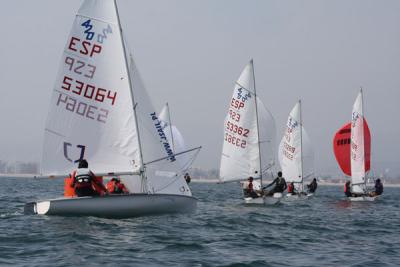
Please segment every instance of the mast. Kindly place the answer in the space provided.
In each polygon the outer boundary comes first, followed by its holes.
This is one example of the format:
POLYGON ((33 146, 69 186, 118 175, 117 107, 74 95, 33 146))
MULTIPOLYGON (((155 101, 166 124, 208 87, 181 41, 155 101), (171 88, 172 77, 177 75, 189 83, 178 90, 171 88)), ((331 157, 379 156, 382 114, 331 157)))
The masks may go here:
POLYGON ((254 94, 256 116, 257 134, 257 139, 259 156, 259 160, 260 170, 259 168, 260 174, 260 184, 261 188, 263 187, 262 178, 262 163, 261 156, 260 141, 259 124, 258 117, 257 98, 256 90, 255 77, 253 61, 253 59, 251 59, 251 63, 253 75, 254 94))
POLYGON ((302 130, 303 129, 302 122, 302 113, 301 104, 301 100, 299 100, 299 104, 300 118, 300 148, 301 166, 300 164, 301 170, 301 192, 305 191, 304 190, 304 185, 303 162, 303 147, 302 130))
POLYGON ((365 146, 364 129, 364 112, 363 108, 364 104, 363 95, 363 89, 361 85, 360 89, 361 99, 361 104, 362 122, 361 127, 362 131, 363 145, 363 161, 364 177, 364 189, 363 187, 364 192, 366 192, 367 184, 367 180, 365 166, 365 146))
MULTIPOLYGON (((118 22, 118 26, 120 31, 120 37, 123 49, 125 63, 128 79, 132 104, 135 122, 135 125, 138 137, 138 141, 140 156, 141 161, 140 174, 142 178, 142 182, 145 178, 145 175, 143 155, 142 150, 140 136, 136 111, 136 103, 135 103, 133 94, 132 89, 131 75, 129 67, 128 60, 126 53, 126 49, 124 40, 123 35, 123 33, 119 16, 118 8, 117 5, 116 0, 113 0, 116 12, 118 22)), ((142 185, 142 189, 144 189, 143 184, 142 185)))
POLYGON ((168 101, 166 104, 168 116, 168 121, 170 130, 171 140, 172 148, 174 154, 175 152, 174 139, 173 137, 172 126, 170 113, 168 101))

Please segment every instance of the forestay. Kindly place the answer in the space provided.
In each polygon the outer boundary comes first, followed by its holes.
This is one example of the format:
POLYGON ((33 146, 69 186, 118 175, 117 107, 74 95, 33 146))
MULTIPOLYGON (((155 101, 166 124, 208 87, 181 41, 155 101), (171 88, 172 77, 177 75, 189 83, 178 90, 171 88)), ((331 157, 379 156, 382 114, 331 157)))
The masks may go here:
POLYGON ((275 125, 274 120, 271 115, 258 98, 257 100, 258 106, 260 134, 260 141, 258 137, 256 103, 253 62, 251 60, 244 69, 236 83, 229 107, 227 115, 224 122, 224 140, 220 168, 220 179, 222 182, 243 180, 250 176, 256 178, 260 177, 261 170, 265 171, 274 163, 274 159, 272 151, 275 143, 275 125), (260 167, 260 154, 262 161, 260 167))
POLYGON ((365 184, 365 158, 364 135, 364 127, 363 100, 363 96, 361 90, 353 106, 352 114, 351 129, 351 167, 352 187, 352 191, 356 193, 362 193, 366 191, 365 184))
MULTIPOLYGON (((308 136, 301 122, 301 106, 299 101, 291 111, 288 118, 285 132, 279 146, 279 151, 278 156, 283 175, 287 182, 303 183, 303 179, 312 174, 314 157, 313 150, 308 136), (303 132, 299 132, 301 128, 303 132)), ((297 188, 303 190, 302 186, 297 186, 297 188)))
POLYGON ((135 124, 132 100, 120 31, 118 18, 114 1, 102 0, 85 0, 76 17, 63 54, 52 96, 45 130, 42 166, 42 173, 48 175, 67 174, 74 168, 79 160, 85 158, 89 161, 90 168, 99 173, 116 172, 138 172, 142 165, 138 141, 138 134, 135 124))

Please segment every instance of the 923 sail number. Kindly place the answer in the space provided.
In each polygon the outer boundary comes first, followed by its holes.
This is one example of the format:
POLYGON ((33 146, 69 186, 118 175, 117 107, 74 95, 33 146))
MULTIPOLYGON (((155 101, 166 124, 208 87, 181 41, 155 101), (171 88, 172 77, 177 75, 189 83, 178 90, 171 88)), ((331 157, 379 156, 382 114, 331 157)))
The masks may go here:
POLYGON ((226 129, 233 133, 238 134, 244 137, 248 137, 249 131, 250 133, 249 129, 244 128, 232 123, 229 121, 228 120, 226 129))
POLYGON ((225 138, 224 140, 229 143, 237 147, 244 148, 242 149, 246 148, 247 141, 236 137, 231 135, 232 134, 226 133, 225 134, 225 138))
POLYGON ((229 113, 230 119, 235 121, 238 122, 240 121, 240 117, 241 117, 239 113, 234 111, 231 109, 229 109, 229 113))

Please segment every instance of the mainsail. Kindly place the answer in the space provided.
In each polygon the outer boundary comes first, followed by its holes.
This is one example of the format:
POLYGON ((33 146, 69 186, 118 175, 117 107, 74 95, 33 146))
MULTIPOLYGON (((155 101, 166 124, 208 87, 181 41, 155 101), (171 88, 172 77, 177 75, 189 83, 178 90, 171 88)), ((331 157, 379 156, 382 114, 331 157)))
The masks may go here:
POLYGON ((100 173, 113 172, 126 172, 139 171, 142 165, 138 141, 138 134, 135 124, 135 119, 125 60, 124 49, 122 44, 118 18, 114 1, 100 0, 85 0, 77 14, 63 54, 52 96, 45 130, 42 166, 42 173, 48 175, 61 175, 69 173, 80 159, 85 158, 89 161, 90 167, 100 173))
POLYGON ((283 175, 287 182, 299 183, 297 187, 298 189, 303 190, 302 184, 305 178, 313 173, 313 169, 314 153, 307 133, 302 125, 301 116, 301 102, 299 101, 294 107, 290 113, 287 122, 285 133, 280 143, 278 156, 283 175))
POLYGON ((78 12, 65 48, 53 93, 46 125, 42 166, 42 173, 48 175, 65 175, 73 169, 78 161, 84 158, 88 160, 91 169, 96 173, 126 173, 139 174, 142 181, 142 192, 192 195, 182 176, 178 174, 180 169, 173 152, 141 79, 132 57, 128 58, 119 20, 115 1, 105 0, 85 0, 78 12))
POLYGON ((255 94, 255 87, 253 61, 250 61, 244 69, 236 83, 224 124, 224 140, 220 168, 220 179, 222 182, 243 180, 250 176, 256 178, 260 178, 262 172, 264 172, 274 164, 273 148, 275 143, 275 124, 272 116, 255 94))
POLYGON ((361 90, 353 106, 352 114, 351 127, 351 167, 352 187, 352 191, 356 193, 361 193, 365 192, 366 188, 366 182, 365 155, 364 132, 364 124, 363 103, 363 99, 362 90, 361 90))

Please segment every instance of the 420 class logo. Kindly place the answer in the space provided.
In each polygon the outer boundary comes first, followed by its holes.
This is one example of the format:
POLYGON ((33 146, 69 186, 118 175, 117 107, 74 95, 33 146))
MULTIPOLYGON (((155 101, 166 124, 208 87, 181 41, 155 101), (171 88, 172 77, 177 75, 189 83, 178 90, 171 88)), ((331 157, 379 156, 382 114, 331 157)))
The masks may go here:
POLYGON ((235 98, 242 100, 244 102, 246 102, 248 98, 251 98, 251 93, 244 89, 244 88, 241 87, 237 89, 238 93, 237 91, 237 97, 235 98))
POLYGON ((78 150, 79 159, 72 159, 68 156, 70 155, 69 152, 72 148, 72 144, 67 142, 64 142, 63 145, 63 150, 65 159, 66 159, 70 162, 78 163, 80 161, 84 159, 85 152, 86 148, 86 146, 82 145, 76 145, 76 149, 74 150, 78 150))

